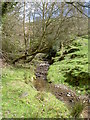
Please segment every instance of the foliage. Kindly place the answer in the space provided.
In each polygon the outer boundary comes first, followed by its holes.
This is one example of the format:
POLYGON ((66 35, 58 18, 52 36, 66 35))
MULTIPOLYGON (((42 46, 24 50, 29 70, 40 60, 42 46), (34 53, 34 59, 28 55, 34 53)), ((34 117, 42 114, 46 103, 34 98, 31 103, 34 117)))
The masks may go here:
POLYGON ((16 17, 16 13, 13 17, 13 15, 6 14, 3 19, 2 26, 2 51, 4 56, 7 61, 12 60, 20 56, 21 53, 24 54, 22 53, 24 45, 23 42, 23 38, 21 34, 23 33, 22 24, 22 22, 18 21, 18 14, 16 17), (18 24, 15 24, 16 23, 18 24))
POLYGON ((30 69, 16 68, 9 66, 10 67, 3 68, 2 75, 2 87, 3 85, 2 92, 3 96, 2 97, 2 106, 3 118, 68 118, 70 117, 70 113, 68 109, 67 108, 64 103, 56 99, 51 93, 41 92, 37 91, 34 87, 32 83, 31 77, 33 76, 32 70, 30 69), (29 80, 28 84, 25 82, 27 77, 28 82, 29 80))
POLYGON ((77 40, 72 43, 72 45, 71 45, 64 50, 66 50, 66 54, 64 56, 64 60, 58 61, 60 57, 61 56, 56 57, 55 60, 54 64, 50 66, 50 68, 48 74, 48 81, 52 81, 56 83, 63 83, 75 88, 77 92, 79 89, 81 92, 81 93, 85 94, 87 90, 88 94, 89 92, 89 85, 88 87, 89 81, 88 64, 88 39, 86 39, 78 38, 77 40), (77 48, 79 50, 77 51, 73 51, 75 52, 67 53, 73 48, 77 48))
POLYGON ((8 12, 16 6, 17 2, 12 2, 14 1, 10 2, 1 2, 2 8, 2 16, 4 16, 7 12, 8 10, 8 12))

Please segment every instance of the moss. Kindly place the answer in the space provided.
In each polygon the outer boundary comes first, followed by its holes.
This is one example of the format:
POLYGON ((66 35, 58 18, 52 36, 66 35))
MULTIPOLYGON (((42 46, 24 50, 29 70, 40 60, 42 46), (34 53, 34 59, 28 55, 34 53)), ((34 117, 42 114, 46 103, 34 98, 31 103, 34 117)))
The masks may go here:
POLYGON ((88 71, 88 53, 87 55, 88 51, 88 39, 86 39, 78 38, 77 40, 73 41, 72 45, 66 48, 65 50, 67 50, 67 51, 71 49, 72 48, 78 49, 77 50, 72 52, 72 53, 65 54, 64 59, 65 60, 59 61, 59 59, 55 58, 53 59, 57 59, 50 67, 48 73, 48 79, 49 83, 51 81, 55 83, 62 83, 67 85, 71 87, 72 88, 73 86, 76 90, 76 91, 80 90, 82 94, 85 94, 89 92, 88 88, 86 91, 86 87, 83 87, 84 85, 89 87, 89 79, 90 79, 88 71), (71 57, 74 56, 73 58, 71 57))

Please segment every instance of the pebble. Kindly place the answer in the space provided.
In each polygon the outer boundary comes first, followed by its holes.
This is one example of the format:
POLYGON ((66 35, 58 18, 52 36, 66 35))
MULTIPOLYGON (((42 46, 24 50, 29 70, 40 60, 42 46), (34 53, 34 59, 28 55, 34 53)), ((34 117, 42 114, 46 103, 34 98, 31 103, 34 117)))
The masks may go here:
POLYGON ((71 93, 69 91, 66 96, 70 97, 71 95, 71 93))
POLYGON ((83 103, 87 102, 85 101, 84 99, 83 103))
POLYGON ((55 84, 55 89, 57 87, 55 84))
POLYGON ((72 97, 75 95, 71 94, 72 97))
POLYGON ((60 100, 63 101, 63 97, 60 97, 60 100))
POLYGON ((90 103, 90 99, 89 98, 88 103, 90 103))
POLYGON ((59 88, 59 86, 56 87, 59 88))
POLYGON ((59 97, 60 96, 64 93, 58 93, 59 97))
POLYGON ((80 101, 80 96, 78 98, 80 101))

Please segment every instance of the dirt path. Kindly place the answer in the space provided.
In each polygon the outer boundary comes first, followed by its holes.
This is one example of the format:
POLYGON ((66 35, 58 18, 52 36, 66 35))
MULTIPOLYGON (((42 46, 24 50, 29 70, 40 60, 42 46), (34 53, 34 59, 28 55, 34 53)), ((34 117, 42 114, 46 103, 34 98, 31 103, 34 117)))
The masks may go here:
MULTIPOLYGON (((55 95, 57 99, 61 100, 62 101, 67 105, 71 107, 76 103, 76 102, 81 101, 85 104, 86 103, 87 105, 88 97, 86 96, 77 96, 75 92, 76 91, 73 91, 68 87, 62 84, 58 84, 48 83, 47 80, 47 72, 49 68, 49 65, 47 61, 43 61, 43 62, 37 65, 35 73, 36 77, 36 79, 34 83, 35 86, 37 90, 41 91, 43 90, 48 91, 55 95)), ((88 108, 89 107, 85 108, 82 114, 83 114, 84 118, 88 118, 88 108)))

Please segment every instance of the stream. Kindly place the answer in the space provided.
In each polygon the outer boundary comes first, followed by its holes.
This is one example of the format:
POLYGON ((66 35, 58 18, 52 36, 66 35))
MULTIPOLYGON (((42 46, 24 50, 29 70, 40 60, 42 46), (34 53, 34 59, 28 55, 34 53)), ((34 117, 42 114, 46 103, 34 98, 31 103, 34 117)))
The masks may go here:
MULTIPOLYGON (((47 72, 49 68, 50 65, 49 65, 48 61, 42 61, 41 63, 37 64, 35 72, 36 78, 34 81, 34 85, 37 90, 40 91, 44 91, 51 92, 54 96, 55 94, 56 98, 63 102, 70 107, 73 107, 74 106, 76 102, 80 101, 84 103, 82 104, 87 104, 88 102, 89 101, 88 96, 77 96, 75 91, 72 90, 68 87, 62 84, 54 84, 50 82, 51 83, 48 83, 47 78, 47 72)), ((88 107, 84 107, 86 108, 82 111, 84 112, 82 113, 85 118, 88 118, 88 107)), ((85 105, 87 106, 89 105, 85 105)))

